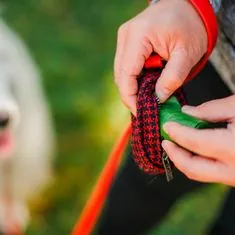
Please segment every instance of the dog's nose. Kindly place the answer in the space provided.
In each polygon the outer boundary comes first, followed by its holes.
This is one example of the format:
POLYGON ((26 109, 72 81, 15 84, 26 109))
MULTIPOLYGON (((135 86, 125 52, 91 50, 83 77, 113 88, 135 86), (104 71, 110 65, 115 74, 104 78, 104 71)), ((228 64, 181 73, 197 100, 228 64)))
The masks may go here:
POLYGON ((9 113, 5 112, 0 112, 0 128, 4 128, 8 126, 10 122, 10 117, 9 113))
POLYGON ((19 108, 17 104, 14 100, 7 97, 4 97, 0 92, 0 129, 8 128, 13 128, 15 129, 18 125, 20 117, 19 108))

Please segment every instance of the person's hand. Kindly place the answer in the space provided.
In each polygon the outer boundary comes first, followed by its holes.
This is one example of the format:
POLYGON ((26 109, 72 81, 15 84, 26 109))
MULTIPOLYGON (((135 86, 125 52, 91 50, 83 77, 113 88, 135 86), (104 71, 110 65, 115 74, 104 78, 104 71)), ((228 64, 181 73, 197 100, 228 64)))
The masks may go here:
POLYGON ((228 124, 227 128, 215 129, 199 130, 180 125, 173 122, 164 124, 164 129, 175 142, 177 145, 172 142, 164 140, 162 143, 163 148, 165 149, 170 159, 174 162, 175 166, 189 178, 195 180, 205 182, 214 182, 223 183, 228 185, 235 186, 235 96, 231 96, 229 97, 208 102, 196 107, 186 106, 182 108, 183 112, 201 119, 210 121, 211 122, 227 122, 228 124))
POLYGON ((159 79, 156 85, 156 91, 162 103, 183 83, 193 66, 196 65, 201 58, 205 53, 207 49, 207 33, 200 17, 188 0, 162 0, 157 3, 150 6, 134 18, 124 24, 119 28, 118 33, 117 45, 114 68, 115 81, 118 87, 122 99, 124 103, 131 111, 134 115, 136 112, 136 96, 138 88, 136 79, 143 67, 146 60, 153 51, 157 53, 168 62, 159 79))

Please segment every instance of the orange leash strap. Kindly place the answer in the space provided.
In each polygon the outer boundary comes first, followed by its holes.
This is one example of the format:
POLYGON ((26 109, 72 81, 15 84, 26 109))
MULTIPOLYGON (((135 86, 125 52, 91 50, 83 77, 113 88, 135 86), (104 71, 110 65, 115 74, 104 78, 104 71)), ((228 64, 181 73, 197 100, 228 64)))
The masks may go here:
POLYGON ((122 159, 131 134, 131 125, 129 124, 122 135, 120 136, 111 153, 106 163, 105 167, 104 167, 89 199, 78 221, 73 230, 72 235, 90 235, 93 229, 100 214, 105 201, 107 195, 111 186, 113 179, 118 169, 122 159))

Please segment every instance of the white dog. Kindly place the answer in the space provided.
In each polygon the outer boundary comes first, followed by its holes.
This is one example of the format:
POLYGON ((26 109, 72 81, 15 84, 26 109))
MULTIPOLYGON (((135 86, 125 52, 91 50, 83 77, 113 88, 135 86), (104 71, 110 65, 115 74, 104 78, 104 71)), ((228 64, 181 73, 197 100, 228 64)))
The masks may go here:
POLYGON ((53 142, 54 138, 52 128, 50 114, 48 110, 42 89, 39 75, 35 65, 21 40, 0 20, 0 230, 4 232, 18 229, 17 226, 22 229, 27 225, 29 218, 29 214, 27 206, 27 200, 40 191, 50 178, 51 174, 51 158, 53 151, 53 142))

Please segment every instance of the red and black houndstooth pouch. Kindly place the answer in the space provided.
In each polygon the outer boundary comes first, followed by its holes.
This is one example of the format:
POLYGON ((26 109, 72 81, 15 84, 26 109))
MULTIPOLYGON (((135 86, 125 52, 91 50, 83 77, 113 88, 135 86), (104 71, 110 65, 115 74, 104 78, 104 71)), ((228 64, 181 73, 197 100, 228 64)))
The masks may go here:
MULTIPOLYGON (((139 89, 137 97, 137 116, 132 115, 132 148, 134 159, 140 169, 149 174, 161 174, 167 171, 166 167, 170 168, 169 164, 170 164, 161 146, 161 142, 162 140, 160 134, 159 121, 159 117, 160 103, 155 93, 155 85, 157 80, 160 76, 162 67, 157 69, 145 69, 139 77, 138 80, 138 85, 139 89)), ((182 90, 178 90, 175 95, 181 104, 185 104, 185 101, 182 90)))

